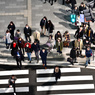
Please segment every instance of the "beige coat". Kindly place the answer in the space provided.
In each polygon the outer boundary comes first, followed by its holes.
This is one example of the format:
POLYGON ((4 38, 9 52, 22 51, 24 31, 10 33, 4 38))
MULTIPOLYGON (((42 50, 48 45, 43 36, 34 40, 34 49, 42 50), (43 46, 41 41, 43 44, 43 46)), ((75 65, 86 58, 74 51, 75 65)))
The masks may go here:
POLYGON ((80 50, 82 50, 83 44, 83 40, 81 38, 79 43, 78 40, 75 40, 75 48, 78 48, 78 46, 80 50))
POLYGON ((37 39, 40 41, 40 32, 36 30, 37 31, 33 32, 33 36, 34 40, 37 39))

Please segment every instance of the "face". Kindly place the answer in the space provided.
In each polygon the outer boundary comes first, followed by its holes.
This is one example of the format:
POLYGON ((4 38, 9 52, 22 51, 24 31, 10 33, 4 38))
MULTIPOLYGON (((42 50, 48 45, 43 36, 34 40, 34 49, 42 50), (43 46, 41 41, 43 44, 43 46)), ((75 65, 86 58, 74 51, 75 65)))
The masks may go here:
POLYGON ((43 52, 45 52, 45 49, 42 49, 43 52))

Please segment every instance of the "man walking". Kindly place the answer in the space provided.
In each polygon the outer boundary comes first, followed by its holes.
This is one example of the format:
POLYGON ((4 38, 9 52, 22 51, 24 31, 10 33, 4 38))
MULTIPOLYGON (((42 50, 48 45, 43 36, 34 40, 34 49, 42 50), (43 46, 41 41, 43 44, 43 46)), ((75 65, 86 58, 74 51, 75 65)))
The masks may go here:
POLYGON ((40 55, 42 60, 43 66, 45 66, 45 70, 46 68, 46 64, 47 56, 47 52, 44 48, 40 51, 40 55))
POLYGON ((16 76, 12 75, 9 79, 9 87, 13 87, 14 91, 14 95, 16 95, 15 91, 16 93, 15 88, 15 86, 16 76))

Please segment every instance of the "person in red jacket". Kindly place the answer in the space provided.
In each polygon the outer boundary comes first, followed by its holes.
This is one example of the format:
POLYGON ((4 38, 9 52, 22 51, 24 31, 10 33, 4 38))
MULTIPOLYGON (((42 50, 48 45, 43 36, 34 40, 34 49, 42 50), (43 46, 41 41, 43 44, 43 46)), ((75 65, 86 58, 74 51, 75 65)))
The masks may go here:
POLYGON ((27 55, 28 57, 29 63, 31 63, 31 51, 32 53, 31 44, 28 42, 24 44, 26 45, 24 46, 25 48, 26 53, 27 51, 27 55))

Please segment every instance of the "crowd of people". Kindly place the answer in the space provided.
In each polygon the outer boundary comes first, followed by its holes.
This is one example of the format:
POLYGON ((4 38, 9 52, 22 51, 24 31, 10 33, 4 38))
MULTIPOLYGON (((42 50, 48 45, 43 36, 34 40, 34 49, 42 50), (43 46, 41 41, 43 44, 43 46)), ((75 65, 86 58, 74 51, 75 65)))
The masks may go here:
MULTIPOLYGON (((56 49, 59 55, 62 55, 63 47, 69 47, 71 42, 70 37, 69 31, 66 30, 62 35, 60 31, 57 31, 54 36, 53 34, 54 30, 55 27, 51 20, 48 20, 46 16, 44 16, 41 20, 40 22, 41 32, 38 31, 32 32, 32 29, 28 26, 30 25, 26 24, 23 30, 23 32, 25 36, 25 40, 21 37, 21 33, 22 34, 18 28, 17 31, 15 25, 13 21, 10 22, 8 26, 4 37, 7 49, 11 49, 11 55, 16 59, 17 65, 20 69, 22 66, 22 61, 24 61, 24 56, 26 52, 28 57, 29 62, 30 64, 32 60, 31 55, 31 53, 34 51, 36 58, 38 64, 39 62, 39 57, 40 55, 43 65, 46 69, 46 66, 47 54, 53 51, 54 47, 56 47, 56 49), (40 35, 48 35, 48 39, 46 43, 45 43, 48 47, 48 51, 44 48, 46 47, 41 48, 40 45, 40 35), (34 41, 31 41, 31 36, 35 37, 34 38, 34 41), (16 29, 16 33, 15 31, 16 29)), ((77 57, 82 56, 82 49, 85 48, 86 52, 86 56, 88 56, 89 55, 88 52, 91 53, 91 56, 90 55, 88 59, 87 57, 87 59, 85 67, 89 64, 88 63, 90 64, 90 57, 92 56, 92 50, 90 49, 91 47, 91 43, 95 44, 95 34, 90 26, 90 25, 91 24, 83 22, 85 23, 81 23, 81 24, 77 29, 74 36, 76 40, 72 41, 72 48, 70 54, 70 58, 72 58, 71 62, 72 66, 76 60, 77 57)), ((81 12, 82 11, 86 9, 85 4, 84 5, 83 1, 79 7, 79 8, 75 6, 72 5, 73 8, 74 6, 74 11, 77 16, 79 16, 81 12)))

